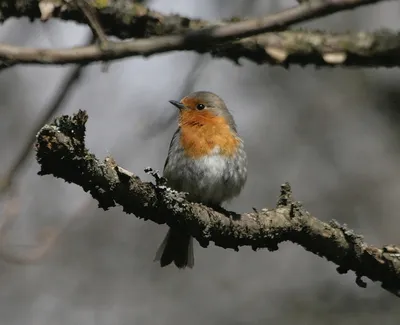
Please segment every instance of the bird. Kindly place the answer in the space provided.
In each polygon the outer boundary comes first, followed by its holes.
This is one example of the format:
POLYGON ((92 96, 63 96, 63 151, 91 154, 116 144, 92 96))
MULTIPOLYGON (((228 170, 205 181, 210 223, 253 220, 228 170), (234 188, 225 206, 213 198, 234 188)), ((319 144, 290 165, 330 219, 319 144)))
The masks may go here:
MULTIPOLYGON (((243 140, 239 137, 234 119, 223 99, 214 93, 207 91, 199 91, 188 94, 179 101, 173 100, 168 101, 179 110, 178 127, 172 138, 164 165, 163 176, 167 181, 166 185, 175 190, 188 193, 187 200, 200 203, 212 207, 220 207, 223 202, 227 202, 240 194, 247 180, 247 167, 248 161, 244 146, 243 140)), ((178 269, 193 268, 194 264, 193 239, 184 229, 178 229, 174 227, 169 229, 167 234, 156 252, 154 260, 159 262, 162 268, 174 262, 178 269)))

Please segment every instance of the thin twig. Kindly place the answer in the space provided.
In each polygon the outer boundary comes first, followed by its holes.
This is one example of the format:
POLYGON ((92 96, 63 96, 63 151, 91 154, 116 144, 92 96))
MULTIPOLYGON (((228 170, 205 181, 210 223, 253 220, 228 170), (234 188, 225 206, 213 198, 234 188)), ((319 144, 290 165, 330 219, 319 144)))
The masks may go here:
MULTIPOLYGON (((108 40, 106 35, 101 25, 98 16, 97 18, 97 13, 93 7, 85 0, 75 0, 77 5, 82 11, 86 17, 93 34, 97 37, 99 47, 101 51, 105 52, 110 50, 111 44, 108 40)), ((109 62, 103 62, 102 71, 107 73, 109 66, 109 62)))
POLYGON ((108 46, 108 40, 106 35, 101 25, 98 16, 97 18, 97 13, 93 7, 85 0, 76 0, 77 5, 82 11, 86 17, 90 28, 91 28, 93 34, 96 36, 100 43, 100 46, 102 50, 106 50, 108 46))

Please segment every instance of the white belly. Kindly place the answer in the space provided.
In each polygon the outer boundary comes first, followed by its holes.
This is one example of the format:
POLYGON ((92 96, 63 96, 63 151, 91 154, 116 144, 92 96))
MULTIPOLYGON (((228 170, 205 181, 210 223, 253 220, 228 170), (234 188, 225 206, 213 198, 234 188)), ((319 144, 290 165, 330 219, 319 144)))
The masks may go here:
POLYGON ((170 156, 169 160, 165 167, 164 175, 168 180, 168 185, 176 190, 190 193, 189 199, 202 202, 208 204, 220 204, 224 201, 228 200, 239 194, 246 180, 247 172, 247 164, 246 157, 240 157, 236 154, 235 157, 227 157, 219 154, 219 148, 215 148, 213 154, 196 159, 187 157, 182 150, 170 156))

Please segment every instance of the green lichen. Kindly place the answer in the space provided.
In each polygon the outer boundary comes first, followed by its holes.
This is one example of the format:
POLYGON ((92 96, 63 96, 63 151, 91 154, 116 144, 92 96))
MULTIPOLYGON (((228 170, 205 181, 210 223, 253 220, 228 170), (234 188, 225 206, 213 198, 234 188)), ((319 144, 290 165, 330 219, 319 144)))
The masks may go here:
POLYGON ((109 1, 107 0, 94 0, 93 3, 94 6, 99 9, 103 9, 108 7, 109 5, 109 1))

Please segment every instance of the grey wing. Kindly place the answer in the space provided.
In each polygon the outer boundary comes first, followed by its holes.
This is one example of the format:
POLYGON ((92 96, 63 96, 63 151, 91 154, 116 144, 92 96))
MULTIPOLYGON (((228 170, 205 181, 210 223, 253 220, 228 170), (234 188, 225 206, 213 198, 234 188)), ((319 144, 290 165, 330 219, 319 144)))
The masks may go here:
POLYGON ((164 164, 164 170, 165 172, 166 165, 167 165, 169 161, 169 157, 171 153, 172 149, 172 147, 175 141, 177 141, 179 136, 180 128, 178 128, 175 132, 172 138, 169 146, 168 155, 164 164))

